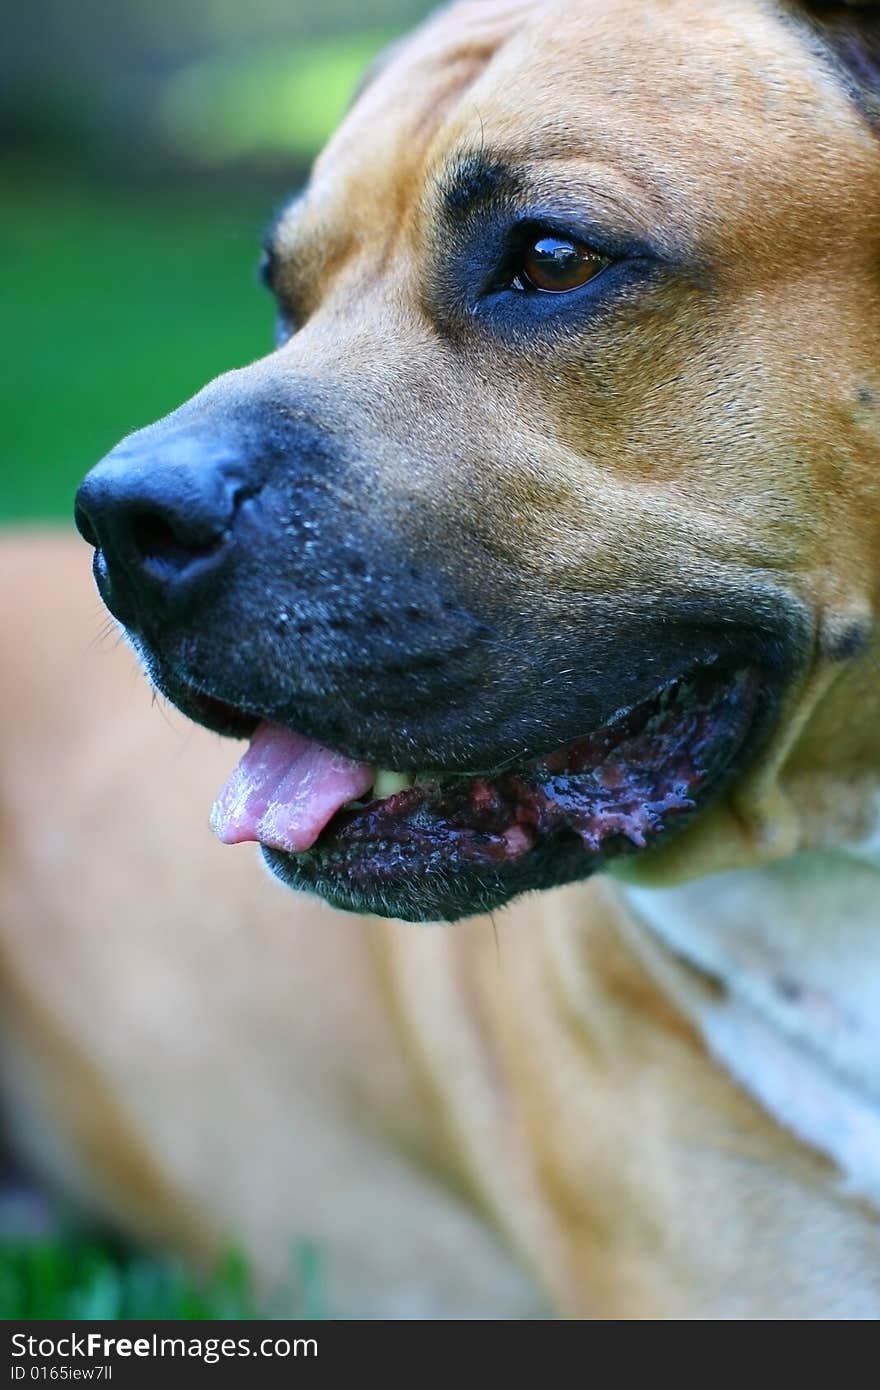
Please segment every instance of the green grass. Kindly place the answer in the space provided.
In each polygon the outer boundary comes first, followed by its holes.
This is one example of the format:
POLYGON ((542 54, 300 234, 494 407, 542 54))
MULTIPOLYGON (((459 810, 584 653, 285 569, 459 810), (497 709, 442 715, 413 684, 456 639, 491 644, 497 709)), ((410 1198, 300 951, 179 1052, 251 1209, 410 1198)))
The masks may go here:
POLYGON ((174 1261, 121 1255, 104 1246, 77 1237, 11 1243, 0 1247, 0 1318, 116 1319, 129 1318, 162 1319, 253 1318, 254 1305, 247 1277, 241 1262, 231 1261, 210 1278, 198 1283, 174 1261))
POLYGON ((152 1320, 245 1319, 270 1316, 316 1319, 326 1316, 321 1263, 313 1247, 304 1243, 295 1251, 290 1294, 265 1301, 256 1296, 244 1260, 230 1254, 211 1275, 200 1280, 174 1260, 121 1251, 110 1245, 73 1233, 48 1238, 0 1240, 0 1320, 48 1319, 139 1319, 152 1320))
POLYGON ((174 408, 218 372, 246 363, 270 349, 273 317, 269 299, 254 277, 262 229, 273 210, 269 197, 239 201, 180 190, 155 193, 76 186, 49 177, 24 178, 0 171, 0 200, 4 209, 1 265, 5 360, 0 378, 0 519, 6 521, 40 517, 70 518, 72 493, 85 471, 123 435, 174 408))

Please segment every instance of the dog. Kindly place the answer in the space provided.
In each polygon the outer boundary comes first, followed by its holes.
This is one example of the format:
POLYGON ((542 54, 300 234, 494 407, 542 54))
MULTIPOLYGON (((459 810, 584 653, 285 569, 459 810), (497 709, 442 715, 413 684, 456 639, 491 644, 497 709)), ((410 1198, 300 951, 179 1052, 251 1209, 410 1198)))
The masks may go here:
POLYGON ((196 726, 166 726, 124 654, 87 652, 94 611, 81 542, 11 540, 3 552, 3 589, 29 600, 5 620, 3 802, 4 1087, 18 1142, 45 1174, 129 1232, 204 1260, 232 1241, 268 1287, 281 1281, 297 1239, 318 1243, 337 1314, 375 1317, 866 1318, 880 1315, 878 588, 880 584, 880 21, 877 6, 774 0, 460 0, 396 46, 371 71, 303 191, 270 229, 262 269, 279 311, 276 349, 122 442, 83 481, 75 511, 102 597, 158 691, 196 726), (239 766, 212 733, 251 740, 239 766))

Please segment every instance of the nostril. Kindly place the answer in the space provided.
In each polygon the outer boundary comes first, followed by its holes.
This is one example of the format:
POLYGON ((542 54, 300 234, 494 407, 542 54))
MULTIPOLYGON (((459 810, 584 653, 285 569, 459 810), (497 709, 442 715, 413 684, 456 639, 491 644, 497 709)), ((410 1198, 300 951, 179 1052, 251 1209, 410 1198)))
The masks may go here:
POLYGON ((192 535, 186 536, 165 517, 155 511, 144 511, 135 514, 131 519, 131 536, 135 549, 143 561, 156 563, 179 571, 195 560, 211 555, 222 543, 223 533, 216 533, 204 541, 197 541, 192 535))
POLYGON ((249 485, 241 484, 234 488, 231 498, 231 513, 234 515, 244 503, 252 498, 256 495, 258 488, 252 484, 249 485))
POLYGON ((95 577, 103 597, 118 618, 133 628, 150 616, 168 616, 171 604, 194 603, 205 591, 202 581, 217 578, 234 553, 236 515, 260 489, 257 483, 243 477, 244 463, 208 440, 174 438, 166 447, 153 450, 120 449, 96 466, 81 485, 74 502, 76 527, 95 551, 95 577))

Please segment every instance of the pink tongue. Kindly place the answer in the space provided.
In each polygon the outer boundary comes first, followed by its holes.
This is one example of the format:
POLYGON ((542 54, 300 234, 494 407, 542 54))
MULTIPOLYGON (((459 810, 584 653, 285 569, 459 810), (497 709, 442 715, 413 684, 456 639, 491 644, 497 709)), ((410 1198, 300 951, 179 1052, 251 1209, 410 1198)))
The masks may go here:
POLYGON ((220 840, 229 844, 252 841, 294 854, 309 849, 334 814, 348 801, 361 797, 372 787, 376 770, 366 764, 355 762, 304 737, 264 721, 255 730, 248 749, 219 794, 211 814, 211 826, 220 840))

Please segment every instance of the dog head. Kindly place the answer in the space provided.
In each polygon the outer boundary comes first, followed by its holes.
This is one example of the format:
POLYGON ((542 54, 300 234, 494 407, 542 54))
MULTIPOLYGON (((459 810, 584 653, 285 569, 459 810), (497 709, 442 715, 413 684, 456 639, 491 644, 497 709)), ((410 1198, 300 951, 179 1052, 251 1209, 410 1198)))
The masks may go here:
POLYGON ((872 126, 880 45, 875 7, 781 5, 767 0, 469 0, 445 10, 376 66, 301 195, 282 213, 266 241, 265 277, 278 302, 278 347, 261 361, 216 380, 170 416, 123 441, 85 480, 76 506, 103 598, 131 636, 157 686, 188 715, 221 732, 254 739, 215 812, 224 839, 258 839, 277 874, 340 905, 409 918, 452 918, 575 878, 636 849, 632 871, 649 879, 728 866, 787 851, 797 841, 786 769, 820 775, 845 757, 827 690, 869 647, 877 587, 880 415, 880 145, 872 126))

